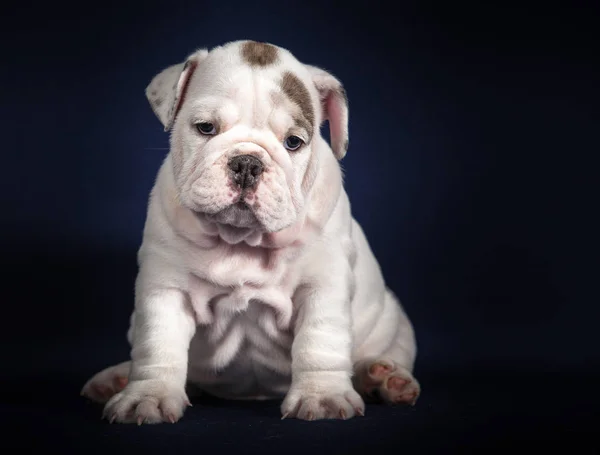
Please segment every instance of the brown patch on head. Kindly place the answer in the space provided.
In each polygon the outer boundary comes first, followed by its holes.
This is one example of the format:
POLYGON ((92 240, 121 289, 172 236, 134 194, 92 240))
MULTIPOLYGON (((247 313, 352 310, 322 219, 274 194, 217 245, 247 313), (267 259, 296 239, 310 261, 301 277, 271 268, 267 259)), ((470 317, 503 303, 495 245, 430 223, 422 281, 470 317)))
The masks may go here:
POLYGON ((315 118, 315 115, 313 106, 309 91, 301 80, 297 76, 290 72, 284 72, 280 87, 287 97, 300 108, 303 118, 297 120, 308 132, 312 137, 315 118))
POLYGON ((252 41, 248 41, 242 45, 241 54, 243 60, 251 66, 267 66, 275 63, 278 58, 278 51, 276 47, 269 44, 252 41))

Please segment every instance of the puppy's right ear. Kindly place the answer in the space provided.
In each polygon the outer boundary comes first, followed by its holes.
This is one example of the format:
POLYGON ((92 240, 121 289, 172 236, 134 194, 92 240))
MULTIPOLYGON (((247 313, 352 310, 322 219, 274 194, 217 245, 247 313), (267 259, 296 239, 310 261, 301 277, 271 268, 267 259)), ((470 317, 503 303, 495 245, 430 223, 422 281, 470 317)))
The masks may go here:
POLYGON ((323 120, 328 120, 330 131, 331 146, 335 156, 339 161, 347 154, 349 137, 348 128, 349 114, 348 101, 345 90, 341 82, 333 75, 321 68, 310 65, 305 65, 311 75, 313 82, 319 93, 323 116, 323 120))
POLYGON ((200 49, 188 57, 184 63, 173 65, 165 69, 154 77, 146 89, 145 93, 155 114, 163 125, 165 131, 170 130, 184 98, 187 87, 191 77, 199 64, 208 56, 208 49, 200 49))

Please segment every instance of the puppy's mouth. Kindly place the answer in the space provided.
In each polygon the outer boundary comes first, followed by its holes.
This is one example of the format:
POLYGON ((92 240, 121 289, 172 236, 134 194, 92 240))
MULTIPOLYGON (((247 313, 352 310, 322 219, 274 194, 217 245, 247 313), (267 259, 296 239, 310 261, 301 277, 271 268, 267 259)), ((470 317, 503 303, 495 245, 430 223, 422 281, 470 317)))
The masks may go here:
POLYGON ((243 210, 241 211, 247 210, 251 210, 250 206, 244 201, 241 200, 232 205, 239 210, 243 210))
POLYGON ((206 213, 194 212, 199 216, 207 220, 215 223, 232 226, 238 228, 250 228, 255 229, 260 227, 261 225, 251 207, 244 200, 239 200, 220 211, 212 214, 206 213))

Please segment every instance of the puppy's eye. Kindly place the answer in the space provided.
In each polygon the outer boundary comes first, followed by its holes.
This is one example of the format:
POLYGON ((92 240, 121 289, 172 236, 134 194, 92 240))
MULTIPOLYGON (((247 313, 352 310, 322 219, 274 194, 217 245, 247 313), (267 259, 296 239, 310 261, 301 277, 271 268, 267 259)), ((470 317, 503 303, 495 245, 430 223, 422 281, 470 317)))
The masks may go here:
POLYGON ((284 141, 284 145, 287 150, 294 151, 298 149, 302 146, 303 142, 303 140, 296 136, 290 136, 284 141))
POLYGON ((205 135, 212 135, 216 134, 216 130, 215 126, 211 123, 205 122, 200 122, 195 125, 197 130, 202 134, 205 135))

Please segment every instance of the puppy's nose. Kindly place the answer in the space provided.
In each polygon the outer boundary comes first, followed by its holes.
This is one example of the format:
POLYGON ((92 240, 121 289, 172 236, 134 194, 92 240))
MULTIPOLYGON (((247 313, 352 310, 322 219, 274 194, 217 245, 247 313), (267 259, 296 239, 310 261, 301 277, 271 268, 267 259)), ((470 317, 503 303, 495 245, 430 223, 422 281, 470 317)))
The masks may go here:
POLYGON ((243 189, 251 188, 256 185, 263 170, 263 163, 257 158, 250 155, 241 155, 233 158, 228 162, 228 166, 233 172, 233 179, 235 183, 243 189))

